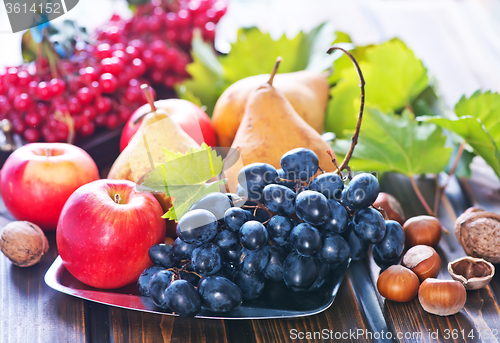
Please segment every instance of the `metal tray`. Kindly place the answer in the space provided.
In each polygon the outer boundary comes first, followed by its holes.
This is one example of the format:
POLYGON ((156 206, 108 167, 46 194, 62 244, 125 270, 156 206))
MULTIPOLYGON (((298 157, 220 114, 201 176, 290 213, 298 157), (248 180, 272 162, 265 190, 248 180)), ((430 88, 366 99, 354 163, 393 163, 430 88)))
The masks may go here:
MULTIPOLYGON (((298 293, 290 291, 283 283, 267 282, 265 291, 258 299, 250 301, 244 301, 242 306, 235 311, 224 313, 219 313, 203 310, 196 316, 197 318, 220 319, 264 319, 301 317, 313 315, 324 311, 330 307, 334 300, 349 264, 345 263, 337 267, 326 284, 314 292, 306 293, 298 293)), ((128 309, 167 315, 176 315, 169 312, 158 309, 148 297, 139 296, 135 283, 122 288, 110 290, 102 290, 85 285, 72 276, 63 265, 61 257, 57 257, 45 275, 44 279, 47 285, 57 291, 83 299, 112 306, 128 309)))

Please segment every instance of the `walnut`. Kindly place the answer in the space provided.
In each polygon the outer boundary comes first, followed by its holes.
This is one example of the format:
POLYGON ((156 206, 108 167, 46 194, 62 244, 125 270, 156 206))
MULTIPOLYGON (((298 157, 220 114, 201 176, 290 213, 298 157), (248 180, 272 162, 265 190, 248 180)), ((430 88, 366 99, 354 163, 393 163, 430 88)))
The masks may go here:
POLYGON ((494 264, 500 263, 500 215, 472 207, 467 210, 461 215, 457 219, 455 223, 455 233, 459 242, 465 250, 466 254, 473 257, 482 258, 494 264))
POLYGON ((8 258, 12 261, 12 263, 20 267, 26 267, 31 266, 39 262, 47 252, 49 248, 49 243, 42 230, 35 224, 25 221, 16 221, 8 224, 0 230, 0 249, 4 254, 8 258))

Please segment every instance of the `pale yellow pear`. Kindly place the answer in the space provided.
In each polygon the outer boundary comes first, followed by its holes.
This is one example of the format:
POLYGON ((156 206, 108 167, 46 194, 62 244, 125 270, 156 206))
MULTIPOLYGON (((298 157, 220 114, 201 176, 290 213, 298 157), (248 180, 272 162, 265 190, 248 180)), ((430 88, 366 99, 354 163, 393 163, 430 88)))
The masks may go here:
MULTIPOLYGON (((289 101, 297 113, 311 126, 318 132, 322 134, 325 117, 326 109, 329 96, 329 86, 326 75, 323 73, 310 71, 301 71, 297 72, 279 74, 274 77, 273 86, 279 90, 289 101)), ((219 98, 215 106, 212 117, 212 121, 219 140, 219 145, 227 147, 231 145, 243 117, 250 94, 269 79, 270 75, 263 75, 265 74, 248 77, 240 80, 228 87, 219 98)))
MULTIPOLYGON (((120 179, 129 180, 139 183, 149 171, 154 170, 154 163, 164 163, 164 156, 162 148, 178 152, 185 153, 191 148, 199 149, 200 147, 176 122, 172 120, 166 112, 160 110, 147 114, 144 118, 137 132, 127 146, 115 161, 108 175, 108 179, 120 179)), ((160 203, 165 212, 172 206, 171 199, 164 194, 155 194, 155 196, 160 203)))
MULTIPOLYGON (((314 129, 296 112, 291 104, 283 94, 270 83, 264 83, 250 95, 242 121, 232 144, 232 148, 239 150, 243 166, 256 162, 268 163, 280 169, 280 160, 283 154, 295 148, 301 147, 311 149, 318 155, 320 167, 327 172, 336 170, 327 151, 331 151, 334 156, 331 146, 323 140, 320 134, 314 129)), ((237 174, 241 168, 232 168, 226 175, 229 181, 230 189, 234 189, 237 182, 237 174)))

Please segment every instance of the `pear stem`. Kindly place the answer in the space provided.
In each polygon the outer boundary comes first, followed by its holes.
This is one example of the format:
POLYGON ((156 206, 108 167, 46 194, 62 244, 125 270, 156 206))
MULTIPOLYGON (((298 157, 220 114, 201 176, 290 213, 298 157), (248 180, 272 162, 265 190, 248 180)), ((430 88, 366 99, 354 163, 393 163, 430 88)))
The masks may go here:
POLYGON ((156 112, 157 110, 154 103, 154 100, 151 87, 147 84, 143 84, 142 83, 141 88, 145 95, 146 99, 150 105, 151 107, 152 112, 156 112))
POLYGON ((344 49, 340 47, 333 46, 326 52, 330 54, 335 50, 340 50, 346 54, 350 58, 354 65, 356 69, 358 76, 359 80, 359 84, 361 91, 360 107, 355 132, 352 137, 352 142, 350 148, 341 164, 337 170, 337 172, 340 176, 342 170, 347 169, 349 161, 352 156, 355 147, 358 142, 358 140, 362 119, 364 107, 365 97, 365 81, 362 73, 358 63, 351 53, 344 49))
POLYGON ((277 72, 279 66, 283 59, 280 55, 276 60, 274 67, 270 75, 270 77, 267 83, 271 85, 272 86, 274 78, 277 72))

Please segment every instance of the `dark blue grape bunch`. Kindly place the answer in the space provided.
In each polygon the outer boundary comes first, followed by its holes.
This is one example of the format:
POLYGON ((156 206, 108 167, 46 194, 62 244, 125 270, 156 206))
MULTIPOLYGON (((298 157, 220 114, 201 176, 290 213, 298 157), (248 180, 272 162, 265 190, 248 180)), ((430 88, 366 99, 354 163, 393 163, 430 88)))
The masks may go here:
POLYGON ((176 231, 178 236, 173 245, 160 244, 150 247, 149 254, 153 266, 145 270, 138 281, 139 294, 149 296, 158 308, 188 317, 197 315, 201 311, 229 312, 237 310, 243 301, 250 301, 259 298, 266 289, 266 284, 284 283, 289 289, 298 292, 309 292, 318 290, 329 280, 333 270, 338 266, 366 256, 370 246, 374 243, 373 258, 383 264, 394 263, 401 256, 404 243, 402 229, 390 221, 385 221, 380 212, 371 206, 378 195, 379 187, 377 179, 371 174, 364 173, 354 176, 347 186, 341 175, 334 173, 325 173, 319 166, 317 155, 312 150, 301 148, 286 152, 281 159, 281 170, 265 163, 255 163, 245 166, 238 175, 237 194, 212 193, 200 199, 178 221, 176 231))

